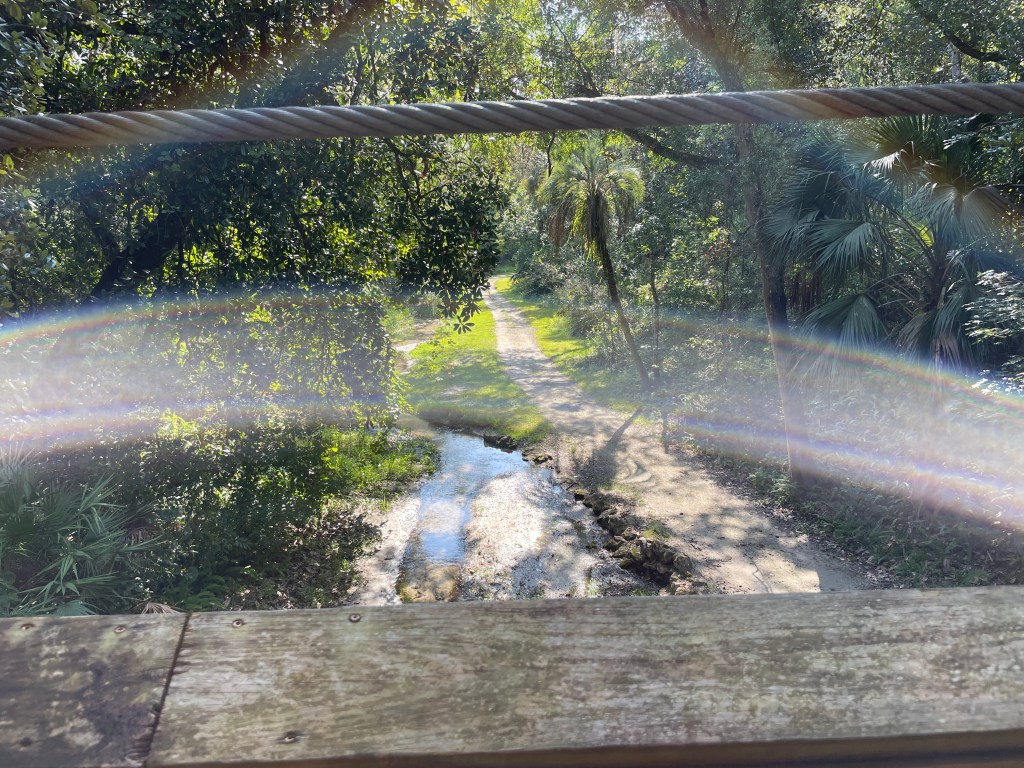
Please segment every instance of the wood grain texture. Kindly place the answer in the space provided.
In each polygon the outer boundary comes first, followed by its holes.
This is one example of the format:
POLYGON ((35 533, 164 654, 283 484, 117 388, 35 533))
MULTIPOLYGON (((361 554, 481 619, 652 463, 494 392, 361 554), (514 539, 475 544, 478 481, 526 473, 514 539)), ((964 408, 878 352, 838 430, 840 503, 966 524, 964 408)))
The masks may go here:
POLYGON ((186 618, 184 614, 169 616, 100 616, 96 617, 0 619, 0 766, 7 768, 92 768, 139 765, 148 753, 157 713, 186 618))
POLYGON ((447 765, 711 765, 824 764, 1019 765, 1024 743, 1024 591, 1013 586, 984 589, 737 597, 732 596, 412 605, 358 609, 358 622, 345 611, 206 614, 192 617, 147 765, 430 765, 442 758, 447 765))

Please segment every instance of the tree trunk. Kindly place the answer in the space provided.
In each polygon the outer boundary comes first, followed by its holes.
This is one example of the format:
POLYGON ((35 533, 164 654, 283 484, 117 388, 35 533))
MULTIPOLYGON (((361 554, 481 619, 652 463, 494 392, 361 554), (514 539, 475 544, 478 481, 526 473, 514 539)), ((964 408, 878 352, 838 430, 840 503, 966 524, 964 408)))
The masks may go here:
POLYGON ((655 380, 661 380, 662 357, 662 353, 660 345, 661 325, 660 298, 657 288, 657 258, 656 254, 653 250, 651 253, 650 287, 652 295, 653 309, 654 316, 653 321, 654 348, 655 352, 654 357, 654 363, 656 367, 655 374, 655 380))
MULTIPOLYGON (((800 448, 807 435, 805 411, 794 371, 795 356, 789 327, 784 279, 785 265, 783 260, 774 257, 763 228, 763 190, 753 163, 754 145, 754 127, 747 124, 736 124, 735 129, 735 148, 746 217, 752 234, 762 282, 762 294, 773 358, 776 367, 790 476, 799 486, 809 481, 809 457, 800 448)), ((708 61, 728 91, 745 92, 745 83, 737 64, 722 40, 706 0, 699 0, 696 9, 683 0, 663 0, 667 13, 676 24, 684 39, 708 61)))
POLYGON ((133 244, 117 253, 108 262, 91 292, 91 299, 104 299, 126 286, 133 286, 146 277, 163 269, 164 263, 185 235, 185 222, 177 211, 162 212, 148 224, 143 233, 133 244))
POLYGON ((603 275, 609 295, 610 300, 615 310, 621 331, 631 358, 640 378, 642 387, 645 391, 650 390, 650 380, 645 366, 640 356, 627 318, 620 299, 613 264, 606 243, 599 239, 595 244, 598 254, 603 275))
POLYGON ((798 486, 808 485, 810 481, 809 457, 800 449, 807 436, 806 414, 795 371, 796 355, 789 326, 785 285, 785 261, 773 254, 763 230, 763 191, 752 162, 753 146, 753 126, 740 124, 736 128, 736 149, 746 217, 750 226, 759 263, 762 286, 762 296, 769 333, 770 345, 777 375, 790 478, 798 486))

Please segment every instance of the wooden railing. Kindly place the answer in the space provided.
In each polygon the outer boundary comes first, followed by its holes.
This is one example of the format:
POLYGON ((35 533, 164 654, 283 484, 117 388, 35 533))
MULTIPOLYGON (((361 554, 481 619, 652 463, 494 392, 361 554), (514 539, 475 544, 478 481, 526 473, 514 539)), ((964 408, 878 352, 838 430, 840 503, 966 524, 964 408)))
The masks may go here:
POLYGON ((1024 588, 975 589, 766 596, 714 596, 412 605, 338 610, 0 620, 0 767, 93 766, 436 766, 686 766, 807 765, 1024 766, 1024 588))

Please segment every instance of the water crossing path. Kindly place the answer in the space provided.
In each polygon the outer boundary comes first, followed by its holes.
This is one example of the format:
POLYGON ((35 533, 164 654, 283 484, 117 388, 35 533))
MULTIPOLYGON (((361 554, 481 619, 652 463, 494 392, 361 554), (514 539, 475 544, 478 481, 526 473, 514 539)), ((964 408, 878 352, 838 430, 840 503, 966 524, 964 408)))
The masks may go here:
POLYGON ((560 488, 551 470, 524 461, 519 451, 505 451, 484 444, 482 437, 445 431, 434 432, 423 424, 419 432, 431 434, 439 448, 441 467, 413 493, 393 506, 381 522, 383 542, 363 571, 366 582, 348 601, 353 604, 380 604, 389 602, 584 597, 650 591, 651 585, 622 570, 602 548, 607 536, 594 522, 591 513, 560 488))

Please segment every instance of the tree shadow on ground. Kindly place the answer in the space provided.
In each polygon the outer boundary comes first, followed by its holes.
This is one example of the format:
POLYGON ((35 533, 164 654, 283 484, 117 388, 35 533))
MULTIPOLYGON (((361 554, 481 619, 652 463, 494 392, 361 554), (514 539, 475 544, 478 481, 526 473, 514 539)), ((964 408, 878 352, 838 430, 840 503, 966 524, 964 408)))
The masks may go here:
POLYGON ((611 484, 616 478, 619 467, 619 453, 622 441, 626 432, 634 423, 644 410, 639 406, 615 431, 604 444, 583 461, 575 470, 582 485, 594 489, 611 484))

